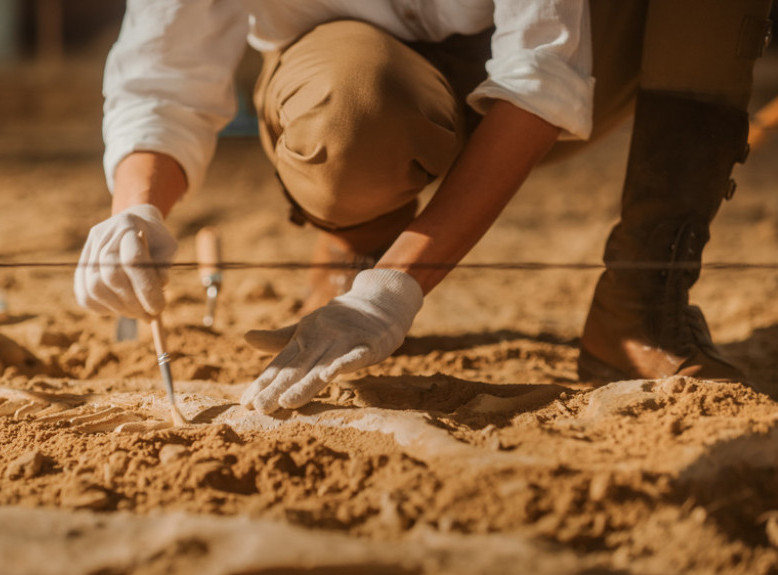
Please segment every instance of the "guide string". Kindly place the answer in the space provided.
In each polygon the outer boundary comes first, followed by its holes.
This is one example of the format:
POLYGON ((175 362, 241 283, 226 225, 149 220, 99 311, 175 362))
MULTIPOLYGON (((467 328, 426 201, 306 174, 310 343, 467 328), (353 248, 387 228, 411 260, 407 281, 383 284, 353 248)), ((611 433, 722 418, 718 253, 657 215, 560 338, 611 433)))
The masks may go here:
MULTIPOLYGON (((582 271, 604 269, 631 271, 662 270, 671 271, 722 270, 744 271, 749 270, 771 270, 778 271, 778 262, 707 262, 702 264, 691 262, 639 262, 629 261, 602 263, 572 262, 465 262, 461 263, 435 262, 409 264, 395 263, 382 263, 382 267, 390 267, 420 269, 506 271, 536 271, 559 270, 582 271)), ((349 270, 368 268, 363 263, 323 263, 292 261, 227 261, 219 263, 218 267, 221 271, 240 270, 269 270, 288 271, 320 269, 349 270)), ((114 266, 121 267, 154 268, 165 268, 177 271, 197 270, 200 264, 195 261, 178 262, 170 264, 152 263, 141 263, 129 265, 118 263, 83 264, 76 262, 50 262, 18 261, 16 262, 0 262, 0 269, 42 268, 49 269, 74 269, 85 266, 96 267, 114 266)))

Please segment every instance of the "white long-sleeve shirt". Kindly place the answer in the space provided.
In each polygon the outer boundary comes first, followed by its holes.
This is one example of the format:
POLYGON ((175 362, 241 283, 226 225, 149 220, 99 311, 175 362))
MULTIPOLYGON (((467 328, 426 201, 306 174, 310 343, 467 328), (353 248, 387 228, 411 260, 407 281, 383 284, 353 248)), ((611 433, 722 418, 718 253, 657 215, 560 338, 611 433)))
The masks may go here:
POLYGON ((233 73, 247 43, 261 52, 284 47, 320 23, 341 19, 368 21, 404 41, 439 41, 453 34, 475 34, 494 25, 491 59, 486 63, 487 79, 468 96, 468 104, 483 114, 492 100, 503 99, 550 122, 574 138, 586 139, 591 132, 593 85, 587 0, 128 0, 121 32, 108 57, 104 79, 104 165, 109 188, 113 190, 113 174, 118 163, 129 153, 139 150, 162 152, 175 158, 186 172, 190 189, 199 187, 214 152, 217 134, 236 112, 233 73))

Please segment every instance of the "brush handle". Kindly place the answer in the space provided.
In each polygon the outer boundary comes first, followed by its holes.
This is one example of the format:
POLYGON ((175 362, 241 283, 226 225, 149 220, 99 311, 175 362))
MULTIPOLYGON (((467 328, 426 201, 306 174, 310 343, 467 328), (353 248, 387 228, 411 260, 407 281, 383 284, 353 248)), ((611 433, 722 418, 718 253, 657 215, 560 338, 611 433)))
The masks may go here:
POLYGON ((198 264, 198 268, 201 280, 206 287, 221 282, 221 265, 222 261, 221 246, 221 238, 219 230, 212 226, 206 226, 199 230, 196 236, 196 251, 198 264))
POLYGON ((159 357, 166 353, 166 343, 165 332, 162 324, 161 315, 151 320, 150 325, 155 348, 157 356, 159 357))

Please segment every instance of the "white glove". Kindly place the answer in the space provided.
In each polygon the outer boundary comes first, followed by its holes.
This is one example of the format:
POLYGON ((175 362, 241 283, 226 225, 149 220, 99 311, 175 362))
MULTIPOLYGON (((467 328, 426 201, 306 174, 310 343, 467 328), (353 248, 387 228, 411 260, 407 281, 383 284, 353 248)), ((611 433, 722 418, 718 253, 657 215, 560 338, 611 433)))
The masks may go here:
POLYGON ((130 208, 96 225, 91 229, 81 254, 74 280, 74 290, 79 305, 104 315, 114 314, 143 319, 149 319, 160 314, 165 306, 163 287, 167 282, 168 272, 165 266, 169 266, 177 249, 177 242, 166 228, 161 211, 149 204, 142 204, 130 208))
POLYGON ((423 293, 415 279, 403 272, 390 269, 372 269, 359 272, 350 291, 333 299, 330 303, 302 318, 298 324, 277 330, 254 330, 246 334, 247 342, 265 351, 276 351, 283 347, 279 354, 242 395, 241 404, 270 414, 280 408, 297 408, 309 402, 331 381, 339 374, 353 371, 379 362, 391 355, 401 344, 423 302, 423 293))

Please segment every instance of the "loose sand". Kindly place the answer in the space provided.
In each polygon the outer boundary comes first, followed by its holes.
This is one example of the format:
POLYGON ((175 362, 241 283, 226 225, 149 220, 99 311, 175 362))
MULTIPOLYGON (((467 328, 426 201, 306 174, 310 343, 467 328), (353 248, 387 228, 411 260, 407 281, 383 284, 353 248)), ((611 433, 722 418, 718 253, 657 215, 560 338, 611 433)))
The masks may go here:
MULTIPOLYGON (((457 271, 429 297, 405 345, 389 360, 330 385, 308 408, 271 417, 244 410, 236 400, 269 359, 242 342, 246 329, 281 326, 293 321, 306 292, 305 272, 261 269, 227 271, 213 330, 201 326, 205 295, 194 270, 174 270, 168 290, 168 343, 181 406, 192 425, 171 428, 148 328, 141 324, 138 341, 115 342, 115 319, 100 318, 77 307, 72 294, 70 268, 0 268, 0 283, 9 307, 0 329, 0 569, 7 574, 131 574, 182 573, 246 574, 621 573, 778 573, 778 408, 769 396, 738 384, 725 385, 684 378, 616 383, 596 390, 575 374, 576 342, 598 271, 457 271)), ((100 170, 99 60, 86 56, 61 69, 28 68, 4 70, 3 115, 0 133, 0 248, 4 262, 74 262, 90 226, 109 215, 109 201, 100 170)), ((598 262, 608 230, 616 219, 630 126, 626 126, 566 162, 541 167, 466 262, 598 262)), ((314 233, 285 222, 285 204, 256 142, 223 139, 205 188, 182 204, 170 221, 181 242, 179 262, 194 259, 194 234, 205 224, 222 231, 227 261, 305 261, 314 233)), ((765 392, 778 391, 778 273, 770 270, 705 270, 692 298, 707 312, 715 338, 765 392)), ((775 190, 778 137, 767 140, 737 172, 740 190, 715 223, 705 261, 778 262, 778 207, 775 190)), ((778 91, 775 58, 761 66, 755 106, 778 91)))

